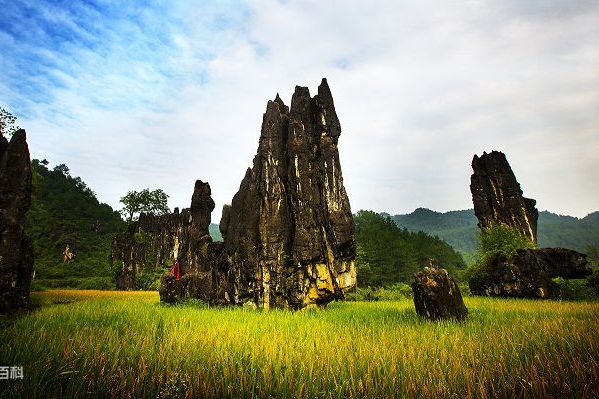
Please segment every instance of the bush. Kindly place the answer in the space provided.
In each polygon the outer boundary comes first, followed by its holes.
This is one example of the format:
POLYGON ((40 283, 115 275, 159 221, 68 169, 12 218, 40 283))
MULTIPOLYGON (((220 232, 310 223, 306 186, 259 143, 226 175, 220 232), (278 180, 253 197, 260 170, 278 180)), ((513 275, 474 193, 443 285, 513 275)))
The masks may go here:
POLYGON ((494 224, 489 227, 482 230, 480 236, 479 253, 483 256, 492 256, 499 253, 503 254, 509 257, 515 255, 518 249, 534 248, 537 246, 517 229, 503 224, 494 224))
POLYGON ((590 300, 596 297, 594 290, 591 288, 587 282, 587 279, 564 279, 560 277, 552 280, 559 286, 560 293, 559 294, 559 299, 566 300, 590 300))
POLYGON ((394 301, 412 297, 412 289, 408 284, 402 283, 397 283, 390 286, 384 287, 377 287, 373 288, 369 286, 365 288, 358 288, 356 292, 351 292, 346 295, 346 299, 350 301, 394 301))
POLYGON ((490 263, 493 258, 500 255, 508 257, 514 256, 519 249, 536 248, 535 244, 531 241, 517 229, 503 224, 493 224, 489 227, 484 229, 480 234, 476 261, 464 271, 463 276, 470 284, 480 281, 486 281, 490 272, 490 263))
POLYGON ((114 284, 110 277, 90 277, 86 278, 72 278, 50 279, 36 279, 32 281, 31 291, 41 291, 49 289, 56 289, 61 288, 87 290, 109 290, 114 289, 114 284))
POLYGON ((160 286, 160 279, 164 271, 158 271, 156 272, 142 272, 137 274, 135 280, 136 288, 140 290, 158 290, 160 286))
POLYGON ((593 273, 589 276, 587 278, 587 286, 593 291, 595 295, 599 297, 599 267, 593 269, 593 273))

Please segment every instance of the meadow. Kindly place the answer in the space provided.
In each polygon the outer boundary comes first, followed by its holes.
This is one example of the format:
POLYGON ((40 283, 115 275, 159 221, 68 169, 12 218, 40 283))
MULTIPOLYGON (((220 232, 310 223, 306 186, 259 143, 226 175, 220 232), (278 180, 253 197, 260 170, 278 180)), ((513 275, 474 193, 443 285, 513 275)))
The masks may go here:
POLYGON ((296 312, 279 310, 259 311, 236 308, 210 308, 198 303, 169 306, 160 304, 157 292, 132 292, 52 290, 32 293, 32 300, 41 306, 31 313, 14 318, 1 320, 0 366, 23 365, 24 380, 0 380, 0 395, 8 397, 119 397, 138 398, 219 397, 430 398, 558 397, 586 398, 599 397, 599 302, 572 302, 466 297, 465 302, 471 312, 466 322, 427 322, 416 316, 411 299, 380 302, 335 302, 324 310, 312 309, 296 312))

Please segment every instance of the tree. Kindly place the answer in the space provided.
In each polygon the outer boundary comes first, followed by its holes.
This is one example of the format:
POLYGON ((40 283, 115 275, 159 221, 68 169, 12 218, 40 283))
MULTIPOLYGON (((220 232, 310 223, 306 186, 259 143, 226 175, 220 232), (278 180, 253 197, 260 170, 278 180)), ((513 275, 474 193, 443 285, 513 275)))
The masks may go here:
POLYGON ((158 215, 164 214, 170 211, 167 205, 167 200, 169 196, 162 190, 158 189, 151 191, 148 188, 141 191, 130 191, 119 200, 124 206, 122 210, 120 211, 123 216, 126 217, 128 222, 131 222, 136 214, 143 213, 148 213, 158 215))
POLYGON ((55 166, 53 170, 54 172, 58 172, 65 176, 67 178, 71 177, 70 176, 70 170, 65 164, 61 164, 56 166, 55 166))
POLYGON ((0 107, 0 136, 4 136, 11 137, 16 131, 20 129, 20 127, 16 125, 17 118, 11 113, 4 108, 0 107))

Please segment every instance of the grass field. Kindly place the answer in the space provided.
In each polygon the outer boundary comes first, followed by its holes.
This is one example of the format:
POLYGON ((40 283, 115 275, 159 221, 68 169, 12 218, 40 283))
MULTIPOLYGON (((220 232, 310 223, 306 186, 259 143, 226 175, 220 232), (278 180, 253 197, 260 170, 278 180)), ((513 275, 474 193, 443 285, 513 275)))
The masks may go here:
POLYGON ((156 292, 65 291, 56 290, 32 294, 33 300, 42 305, 39 310, 19 318, 2 320, 0 366, 23 365, 24 380, 0 380, 0 393, 10 397, 192 397, 345 397, 349 398, 428 397, 458 398, 527 397, 585 398, 599 396, 599 303, 465 298, 470 314, 466 322, 427 322, 417 318, 411 300, 392 302, 337 302, 322 310, 261 312, 234 308, 208 308, 198 304, 162 306, 156 292))

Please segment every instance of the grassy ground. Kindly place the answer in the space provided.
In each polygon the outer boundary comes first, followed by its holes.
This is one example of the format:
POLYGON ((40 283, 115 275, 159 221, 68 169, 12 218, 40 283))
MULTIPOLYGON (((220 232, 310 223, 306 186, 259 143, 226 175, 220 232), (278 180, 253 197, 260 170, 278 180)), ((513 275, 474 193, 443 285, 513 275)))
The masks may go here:
POLYGON ((417 318, 411 301, 334 303, 326 310, 260 312, 235 308, 206 308, 199 304, 163 306, 154 292, 56 291, 33 293, 33 299, 43 307, 31 314, 2 322, 0 354, 0 366, 23 365, 25 380, 0 380, 0 394, 17 397, 206 397, 382 397, 435 397, 452 398, 527 397, 597 397, 599 393, 599 303, 465 298, 471 314, 466 322, 427 322, 417 318))

